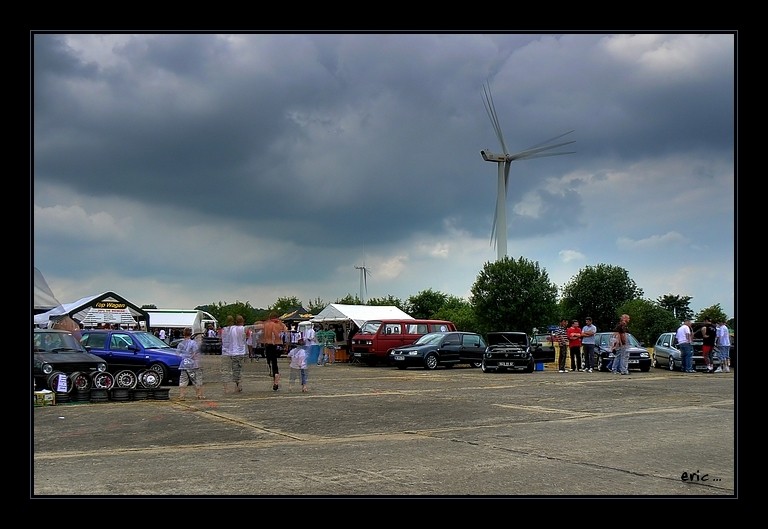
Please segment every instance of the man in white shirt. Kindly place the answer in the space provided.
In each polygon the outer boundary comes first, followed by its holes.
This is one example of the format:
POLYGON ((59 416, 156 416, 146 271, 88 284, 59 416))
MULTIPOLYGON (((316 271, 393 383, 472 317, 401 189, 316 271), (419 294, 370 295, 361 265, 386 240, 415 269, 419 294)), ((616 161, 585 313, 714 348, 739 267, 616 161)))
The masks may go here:
POLYGON ((687 318, 683 323, 676 331, 677 348, 681 351, 682 371, 688 373, 695 373, 692 363, 693 350, 691 326, 691 319, 687 318))

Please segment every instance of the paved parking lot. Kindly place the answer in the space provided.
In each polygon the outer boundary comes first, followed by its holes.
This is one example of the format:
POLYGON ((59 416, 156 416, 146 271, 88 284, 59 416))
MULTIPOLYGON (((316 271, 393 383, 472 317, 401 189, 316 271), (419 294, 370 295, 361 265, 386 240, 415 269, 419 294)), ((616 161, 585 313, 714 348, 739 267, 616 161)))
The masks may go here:
POLYGON ((310 368, 309 394, 289 387, 287 358, 279 360, 283 381, 279 392, 272 391, 264 360, 246 363, 242 394, 223 394, 218 370, 220 356, 204 357, 206 400, 178 399, 178 388, 171 389, 171 400, 66 404, 33 409, 32 498, 55 496, 213 496, 220 497, 325 496, 329 498, 406 496, 548 497, 553 496, 738 496, 734 466, 736 429, 734 389, 738 374, 685 374, 657 369, 624 377, 605 373, 557 373, 550 363, 543 372, 485 374, 468 366, 431 371, 341 364, 310 368))

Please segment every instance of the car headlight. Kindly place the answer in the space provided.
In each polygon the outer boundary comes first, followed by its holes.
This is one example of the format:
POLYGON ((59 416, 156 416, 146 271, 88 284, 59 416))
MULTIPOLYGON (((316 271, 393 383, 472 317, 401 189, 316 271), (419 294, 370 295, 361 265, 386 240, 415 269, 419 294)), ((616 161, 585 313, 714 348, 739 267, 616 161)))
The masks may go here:
POLYGON ((107 369, 107 364, 105 363, 101 363, 97 364, 96 368, 98 372, 105 372, 107 369))
POLYGON ((41 370, 44 374, 49 375, 54 371, 54 369, 52 365, 48 363, 43 363, 41 367, 41 370))
POLYGON ((648 352, 642 352, 644 353, 640 353, 640 357, 643 358, 649 358, 649 356, 650 356, 648 352))

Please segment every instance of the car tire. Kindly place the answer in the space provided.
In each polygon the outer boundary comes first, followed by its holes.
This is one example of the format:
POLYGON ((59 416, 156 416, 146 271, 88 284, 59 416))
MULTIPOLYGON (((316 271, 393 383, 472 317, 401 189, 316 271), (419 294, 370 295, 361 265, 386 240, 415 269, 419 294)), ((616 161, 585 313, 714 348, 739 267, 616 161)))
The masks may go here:
POLYGON ((111 389, 114 385, 115 380, 113 375, 108 372, 98 372, 93 374, 92 379, 93 385, 92 389, 100 389, 107 390, 111 389))
POLYGON ((153 369, 147 369, 138 373, 138 380, 142 387, 146 389, 154 389, 161 386, 162 382, 162 379, 157 371, 153 369))
POLYGON ((533 359, 528 365, 525 370, 525 372, 530 373, 532 373, 534 370, 534 364, 533 359))
POLYGON ((75 372, 70 375, 70 379, 72 384, 73 389, 77 391, 85 391, 90 390, 92 384, 90 376, 86 373, 82 372, 75 372))
POLYGON ((669 356, 671 357, 668 357, 668 367, 669 371, 673 371, 675 370, 675 366, 673 357, 669 356))
POLYGON ((490 368, 486 365, 485 361, 483 360, 481 363, 481 369, 483 373, 490 373, 495 371, 494 369, 490 368))
POLYGON ((66 385, 65 392, 68 393, 72 390, 73 386, 72 381, 66 374, 60 371, 54 371, 48 376, 46 381, 48 386, 50 390, 58 393, 58 384, 59 378, 62 374, 66 380, 66 385))
POLYGON ((439 363, 436 353, 428 353, 424 359, 424 365, 425 369, 430 370, 435 370, 439 363))
POLYGON ((643 372, 649 372, 651 366, 649 365, 650 366, 640 368, 640 371, 643 372))
POLYGON ((661 367, 658 361, 654 355, 653 363, 653 367, 658 368, 660 368, 661 367))
POLYGON ((168 369, 162 364, 157 362, 150 365, 148 369, 156 372, 160 376, 160 380, 161 384, 165 381, 168 375, 168 369))
POLYGON ((115 374, 115 384, 117 388, 133 389, 137 386, 138 382, 138 377, 136 373, 130 370, 123 370, 115 374))

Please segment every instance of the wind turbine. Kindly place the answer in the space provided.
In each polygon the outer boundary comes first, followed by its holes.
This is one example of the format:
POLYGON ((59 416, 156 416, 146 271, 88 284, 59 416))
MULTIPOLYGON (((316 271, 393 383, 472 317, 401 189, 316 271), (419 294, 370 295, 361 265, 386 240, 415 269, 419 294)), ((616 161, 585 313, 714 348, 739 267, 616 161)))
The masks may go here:
POLYGON ((507 231, 506 204, 510 167, 512 161, 549 156, 571 154, 576 151, 560 152, 546 152, 553 149, 574 143, 575 140, 557 143, 553 142, 575 131, 572 130, 564 133, 519 152, 510 154, 505 144, 503 135, 493 101, 489 83, 483 86, 484 95, 483 102, 503 151, 500 155, 485 149, 480 151, 482 158, 486 161, 497 163, 498 171, 497 197, 493 225, 491 232, 491 243, 496 235, 497 261, 507 256, 507 231))
POLYGON ((360 270, 360 297, 361 303, 365 303, 365 299, 363 294, 364 290, 367 296, 367 277, 371 274, 370 270, 366 267, 364 262, 362 266, 355 266, 355 270, 356 269, 360 270))

